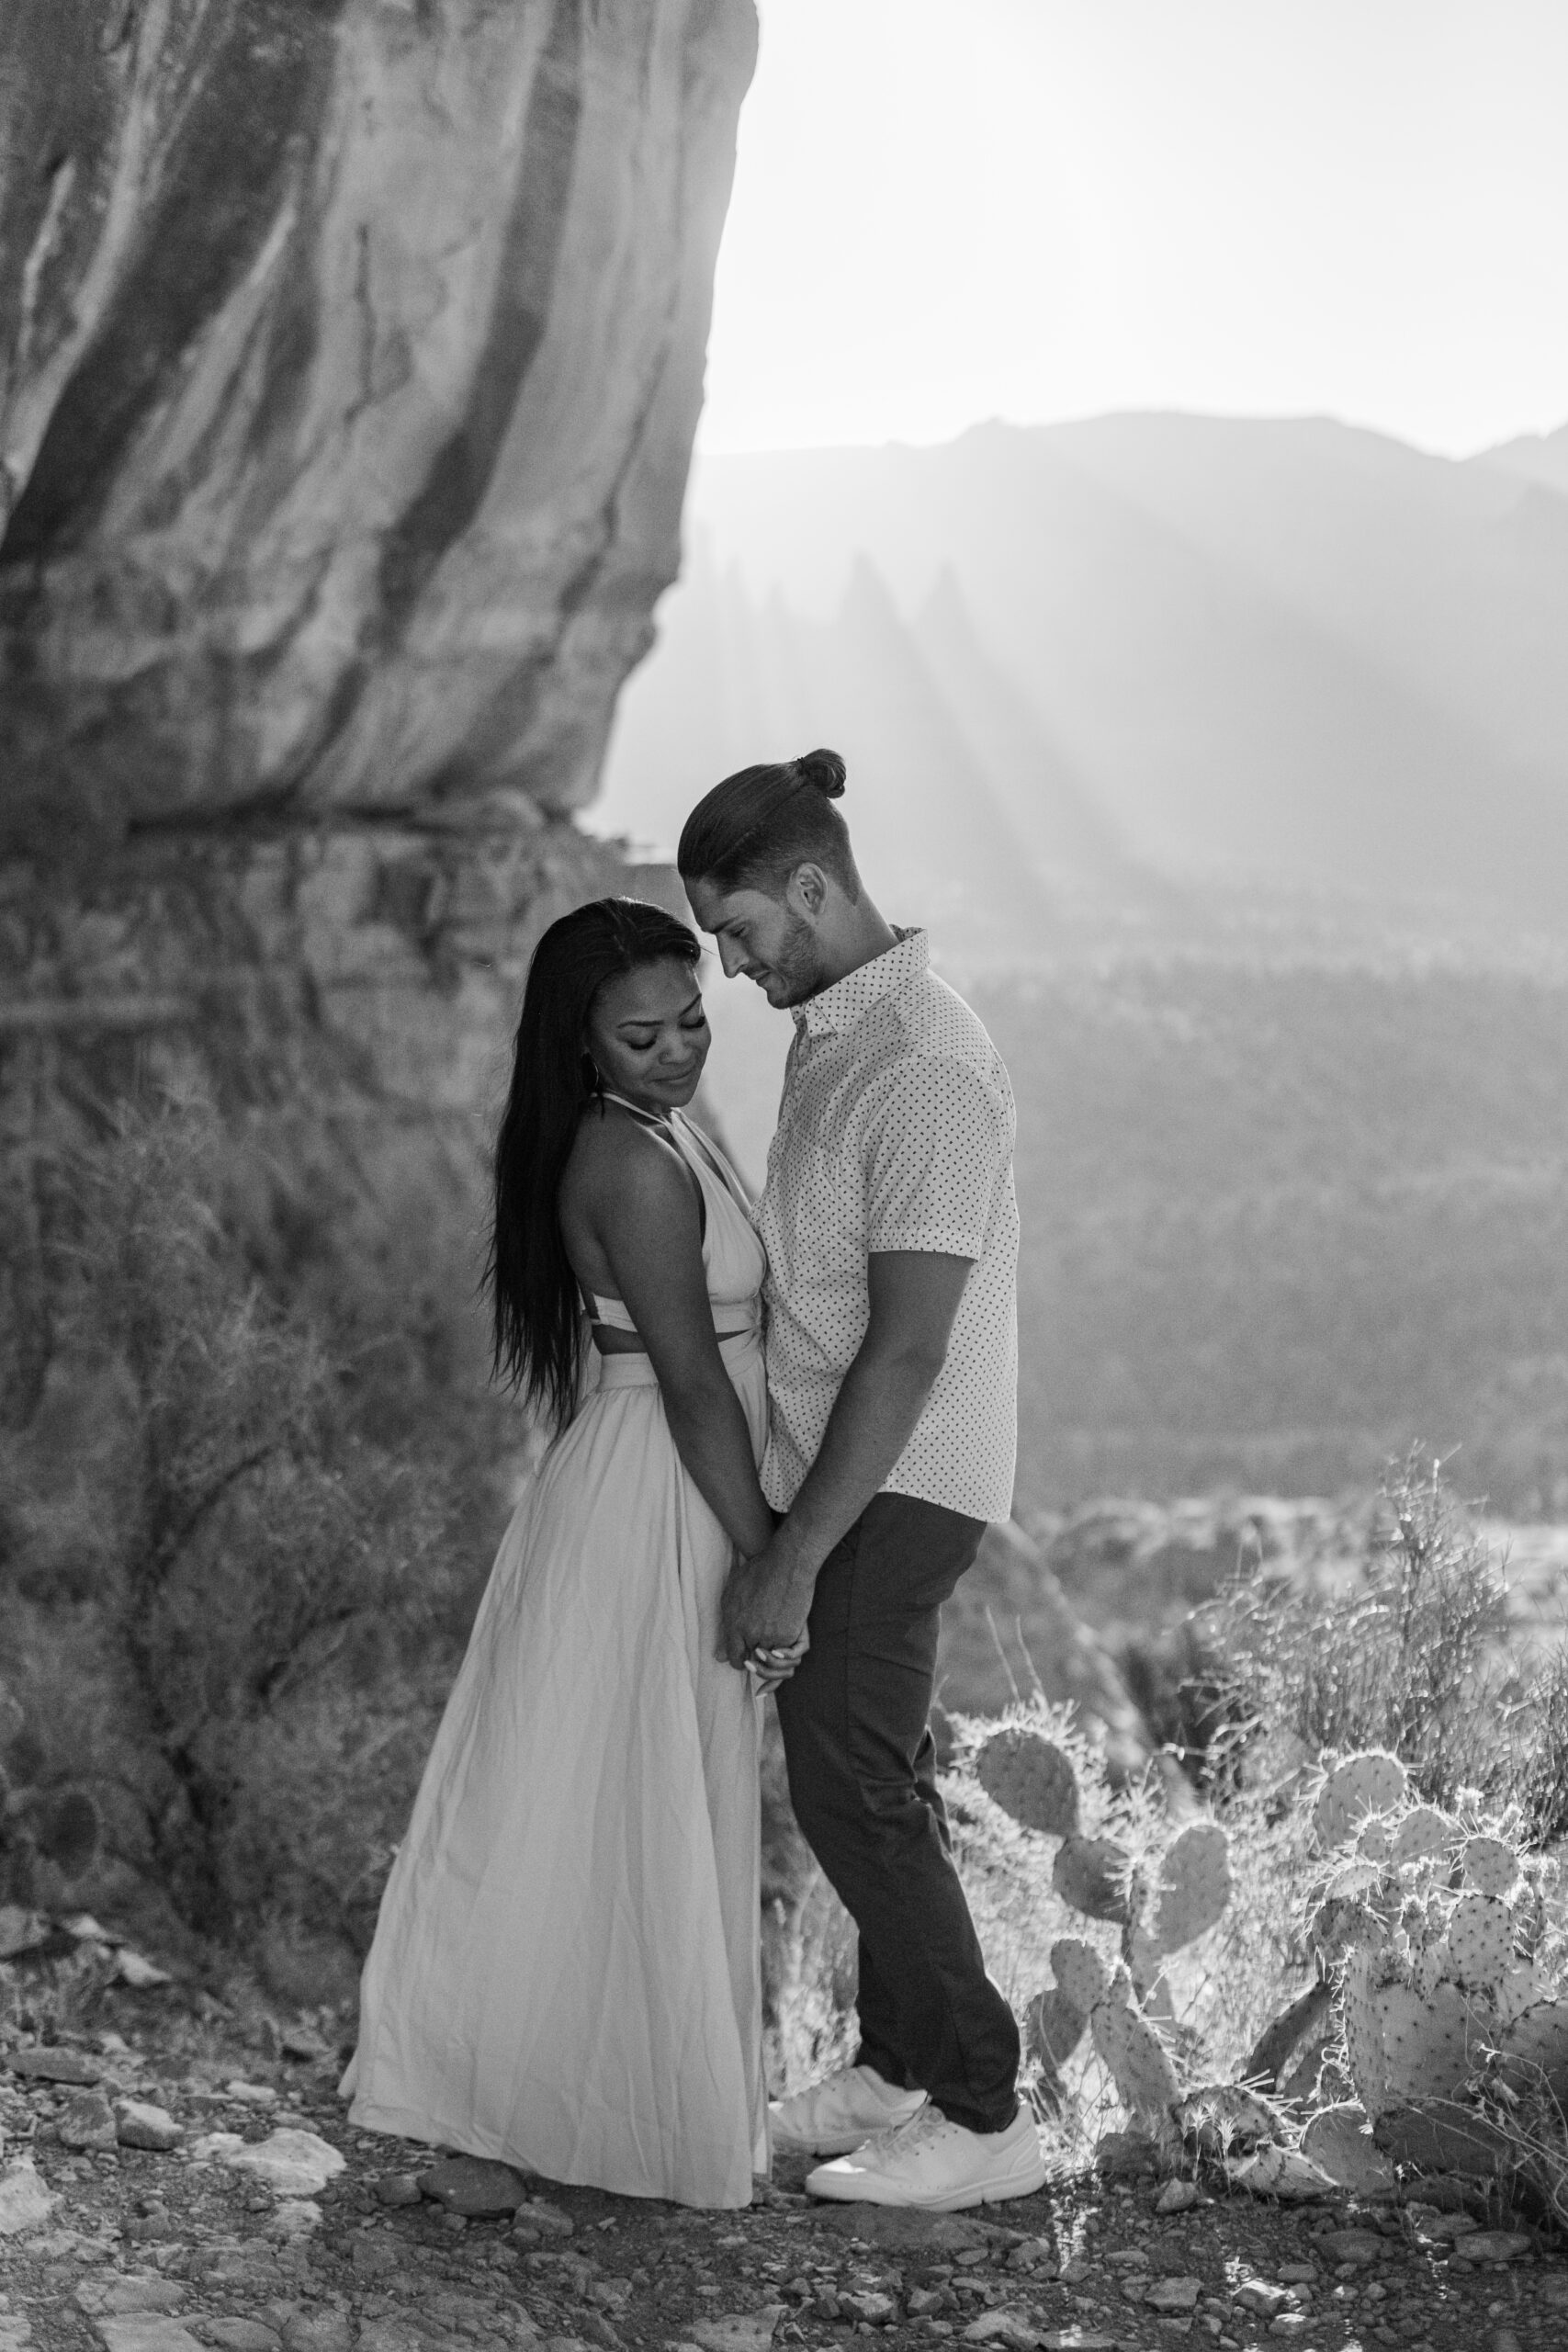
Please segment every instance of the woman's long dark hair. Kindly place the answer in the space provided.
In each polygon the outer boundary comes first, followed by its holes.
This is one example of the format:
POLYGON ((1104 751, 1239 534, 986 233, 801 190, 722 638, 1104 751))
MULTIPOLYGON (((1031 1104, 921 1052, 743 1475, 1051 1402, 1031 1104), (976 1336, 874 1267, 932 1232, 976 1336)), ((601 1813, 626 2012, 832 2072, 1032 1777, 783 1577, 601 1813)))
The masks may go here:
POLYGON ((492 1302, 493 1374, 547 1412, 558 1431, 570 1420, 581 1367, 581 1301, 560 1234, 558 1192, 582 1112, 603 1089, 587 1050, 587 1021, 596 992, 612 978, 671 958, 694 967, 702 952, 696 935, 662 909, 633 899, 607 898, 583 905, 546 930, 531 959, 516 1036, 509 1095, 494 1148, 493 1220, 486 1277, 492 1302))

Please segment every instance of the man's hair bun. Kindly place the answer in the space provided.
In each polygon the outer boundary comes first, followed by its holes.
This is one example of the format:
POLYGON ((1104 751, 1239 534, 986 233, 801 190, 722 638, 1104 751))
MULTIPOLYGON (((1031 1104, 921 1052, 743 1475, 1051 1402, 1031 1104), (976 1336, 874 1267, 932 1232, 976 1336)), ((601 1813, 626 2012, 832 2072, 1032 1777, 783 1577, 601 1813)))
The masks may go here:
POLYGON ((799 756, 792 763, 802 782, 810 786, 829 799, 837 799, 844 794, 847 777, 847 764, 839 753, 829 749, 819 748, 799 756))

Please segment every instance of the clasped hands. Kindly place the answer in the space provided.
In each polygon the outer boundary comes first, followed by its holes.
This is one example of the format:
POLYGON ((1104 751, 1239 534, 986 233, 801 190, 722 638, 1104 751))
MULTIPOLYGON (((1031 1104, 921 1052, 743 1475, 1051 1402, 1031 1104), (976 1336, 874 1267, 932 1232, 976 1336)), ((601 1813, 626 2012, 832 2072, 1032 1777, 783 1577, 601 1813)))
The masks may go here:
POLYGON ((717 1654, 748 1674, 758 1695, 773 1690, 792 1674, 810 1645, 806 1623, 815 1578, 803 1577, 795 1564, 785 1556, 776 1536, 762 1551, 737 1563, 727 1582, 721 1600, 721 1627, 717 1654))

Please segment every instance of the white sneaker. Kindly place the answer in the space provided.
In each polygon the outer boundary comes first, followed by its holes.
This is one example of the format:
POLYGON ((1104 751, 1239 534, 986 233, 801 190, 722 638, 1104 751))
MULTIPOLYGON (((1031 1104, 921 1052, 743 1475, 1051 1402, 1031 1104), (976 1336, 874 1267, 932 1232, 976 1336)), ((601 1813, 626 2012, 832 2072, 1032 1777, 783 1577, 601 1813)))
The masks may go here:
POLYGON ((903 2091, 887 2083, 867 2064, 840 2069, 810 2088, 768 2106, 774 2147, 831 2156, 859 2148, 871 2136, 908 2121, 927 2103, 924 2090, 903 2091))
POLYGON ((1033 2117, 1025 2105, 1005 2131, 988 2134, 974 2132, 948 2120, 930 2102, 909 2123, 878 2133, 856 2150, 812 2170, 804 2186, 817 2198, 907 2207, 943 2212, 1028 2195, 1044 2186, 1046 2169, 1033 2117))

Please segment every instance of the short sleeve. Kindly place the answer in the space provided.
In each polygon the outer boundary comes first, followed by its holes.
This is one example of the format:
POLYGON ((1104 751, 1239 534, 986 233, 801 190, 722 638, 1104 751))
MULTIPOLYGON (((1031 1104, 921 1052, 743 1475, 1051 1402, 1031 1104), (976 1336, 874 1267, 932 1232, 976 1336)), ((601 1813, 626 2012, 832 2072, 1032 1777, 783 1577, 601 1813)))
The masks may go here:
POLYGON ((937 1057, 919 1057, 899 1065, 871 1110, 865 1133, 866 1232, 868 1251, 926 1250, 979 1260, 991 1221, 997 1184, 1008 1163, 1010 1142, 1005 1111, 974 1070, 937 1057))

